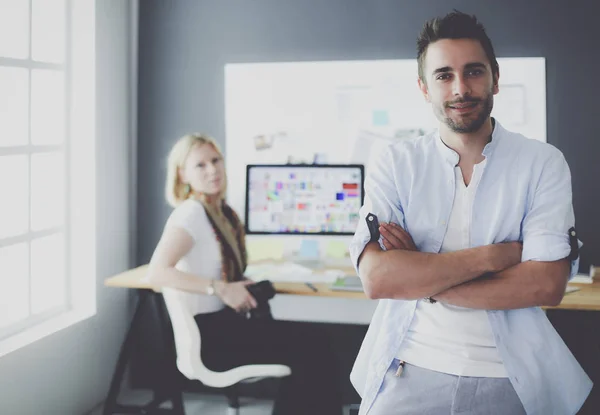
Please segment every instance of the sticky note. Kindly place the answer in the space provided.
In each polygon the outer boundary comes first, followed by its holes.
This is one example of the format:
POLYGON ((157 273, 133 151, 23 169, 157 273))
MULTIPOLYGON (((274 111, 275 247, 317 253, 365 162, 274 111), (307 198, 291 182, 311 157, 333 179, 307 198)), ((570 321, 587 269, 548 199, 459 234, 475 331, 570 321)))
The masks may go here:
POLYGON ((302 258, 315 258, 313 259, 319 258, 320 254, 319 253, 319 246, 318 241, 314 240, 306 239, 301 241, 301 244, 299 252, 299 256, 302 258))
POLYGON ((326 255, 328 258, 339 259, 344 258, 348 256, 348 247, 346 243, 342 241, 328 241, 326 248, 326 255))
POLYGON ((374 110, 372 113, 372 122, 373 126, 387 126, 389 123, 389 115, 388 111, 384 110, 374 110))
POLYGON ((283 251, 284 245, 278 239, 261 239, 259 240, 248 240, 246 246, 249 262, 255 262, 263 260, 278 260, 283 258, 283 251))

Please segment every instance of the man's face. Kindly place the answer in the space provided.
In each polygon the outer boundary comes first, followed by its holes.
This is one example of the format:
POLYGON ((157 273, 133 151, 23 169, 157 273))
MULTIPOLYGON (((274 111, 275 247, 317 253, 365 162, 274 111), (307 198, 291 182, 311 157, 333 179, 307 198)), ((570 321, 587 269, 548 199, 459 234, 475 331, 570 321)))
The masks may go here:
POLYGON ((479 41, 471 39, 442 39, 430 44, 427 49, 424 64, 424 72, 425 82, 419 78, 419 86, 427 101, 431 104, 437 119, 448 126, 448 128, 457 133, 472 133, 478 131, 489 117, 493 107, 493 95, 498 93, 498 78, 494 79, 490 63, 479 41))

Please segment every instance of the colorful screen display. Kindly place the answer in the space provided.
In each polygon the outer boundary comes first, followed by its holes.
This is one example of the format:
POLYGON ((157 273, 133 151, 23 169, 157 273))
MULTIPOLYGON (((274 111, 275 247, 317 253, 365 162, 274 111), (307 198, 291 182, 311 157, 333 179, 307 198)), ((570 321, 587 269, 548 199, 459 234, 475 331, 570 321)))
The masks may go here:
POLYGON ((364 169, 362 165, 248 165, 247 169, 246 186, 246 207, 245 214, 246 232, 252 234, 354 234, 359 218, 359 210, 364 200, 364 169))

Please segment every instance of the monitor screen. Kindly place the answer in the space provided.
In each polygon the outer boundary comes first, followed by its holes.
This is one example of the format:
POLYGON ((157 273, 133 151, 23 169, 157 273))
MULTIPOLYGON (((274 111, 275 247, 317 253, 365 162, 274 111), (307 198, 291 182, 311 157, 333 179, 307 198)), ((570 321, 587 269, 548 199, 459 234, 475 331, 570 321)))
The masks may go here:
POLYGON ((359 210, 364 200, 364 165, 248 165, 246 175, 246 199, 245 220, 246 232, 250 234, 322 234, 353 235, 359 219, 359 210))

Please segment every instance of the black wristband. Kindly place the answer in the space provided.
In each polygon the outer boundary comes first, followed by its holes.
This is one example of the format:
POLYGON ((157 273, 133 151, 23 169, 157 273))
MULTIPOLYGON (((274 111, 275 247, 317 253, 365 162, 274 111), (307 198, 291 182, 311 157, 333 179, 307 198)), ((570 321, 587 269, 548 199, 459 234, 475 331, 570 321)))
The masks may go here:
POLYGON ((373 242, 377 242, 379 239, 380 235, 379 228, 379 224, 377 216, 372 213, 368 213, 366 217, 365 218, 370 234, 370 241, 373 242))
POLYGON ((567 259, 571 261, 576 260, 579 256, 579 247, 578 243, 577 232, 575 228, 571 227, 568 232, 570 248, 570 253, 567 259))

